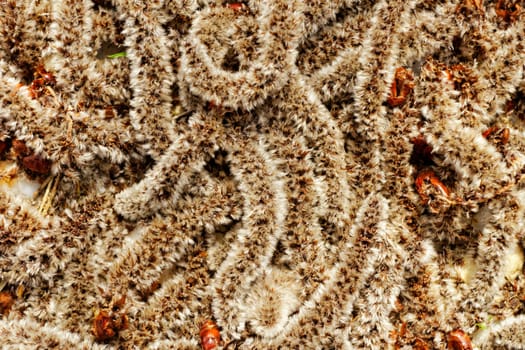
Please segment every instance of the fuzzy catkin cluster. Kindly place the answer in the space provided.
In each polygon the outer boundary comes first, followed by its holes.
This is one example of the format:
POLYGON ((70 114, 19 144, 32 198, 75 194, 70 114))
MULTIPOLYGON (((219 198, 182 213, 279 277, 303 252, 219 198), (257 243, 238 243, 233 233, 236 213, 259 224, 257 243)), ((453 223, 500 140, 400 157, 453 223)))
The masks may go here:
POLYGON ((524 347, 525 279, 523 268, 525 197, 525 3, 514 0, 466 0, 208 1, 190 0, 166 1, 86 0, 0 1, 0 147, 0 185, 9 187, 16 174, 4 170, 4 163, 15 163, 18 171, 43 184, 33 201, 0 189, 0 292, 15 300, 9 311, 0 304, 0 334, 6 348, 102 348, 200 349, 199 329, 205 320, 213 320, 221 332, 221 348, 262 349, 447 348, 447 335, 461 328, 479 349, 524 347), (28 153, 51 163, 49 171, 36 174, 23 163, 28 153), (107 329, 97 329, 96 316, 107 314, 112 318, 107 329), (21 142, 29 149, 22 154, 14 148, 21 142))

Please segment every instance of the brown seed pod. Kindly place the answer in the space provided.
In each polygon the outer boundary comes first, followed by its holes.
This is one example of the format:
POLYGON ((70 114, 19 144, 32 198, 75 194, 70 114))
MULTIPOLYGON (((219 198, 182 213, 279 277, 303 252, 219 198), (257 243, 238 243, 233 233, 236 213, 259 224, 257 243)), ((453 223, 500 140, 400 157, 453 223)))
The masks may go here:
POLYGON ((113 328, 113 324, 112 320, 107 311, 98 311, 95 316, 93 324, 93 332, 97 341, 103 341, 112 338, 116 333, 113 328))
POLYGON ((429 350, 429 347, 427 343, 423 340, 419 338, 416 338, 414 343, 413 348, 415 350, 429 350))
POLYGON ((246 10, 245 9, 247 8, 245 4, 240 2, 232 2, 234 3, 230 3, 226 4, 227 7, 236 11, 246 10))
POLYGON ((456 14, 457 14, 461 13, 465 15, 478 12, 478 13, 482 15, 484 14, 483 1, 481 0, 463 0, 456 8, 456 14))
POLYGON ((396 69, 395 75, 390 90, 390 95, 387 100, 387 102, 391 107, 395 107, 400 105, 404 103, 409 93, 413 90, 414 86, 413 79, 413 75, 411 71, 401 67, 396 69))
POLYGON ((14 153, 16 157, 22 157, 26 156, 30 154, 29 148, 26 146, 25 142, 17 139, 14 139, 12 142, 12 146, 14 153))
POLYGON ((1 156, 8 150, 10 146, 9 141, 9 139, 5 139, 7 140, 0 141, 0 156, 1 156))
POLYGON ((96 341, 104 341, 112 338, 117 335, 119 331, 123 330, 128 328, 128 323, 127 316, 123 314, 116 316, 111 316, 109 312, 105 310, 100 310, 96 312, 95 317, 93 323, 93 334, 95 335, 96 341))
POLYGON ((44 90, 45 83, 44 79, 40 78, 36 79, 34 79, 29 86, 29 92, 32 99, 33 99, 37 98, 41 96, 44 90))
POLYGON ((46 71, 43 65, 39 64, 37 66, 35 70, 35 75, 34 73, 35 78, 39 78, 43 79, 44 84, 47 85, 52 85, 56 84, 56 80, 53 74, 46 71))
POLYGON ((492 126, 490 127, 482 133, 482 136, 485 138, 487 138, 495 132, 498 128, 496 126, 492 126))
POLYGON ((13 295, 9 292, 5 291, 1 292, 0 293, 0 314, 5 316, 9 314, 10 310, 14 303, 14 299, 13 295))
POLYGON ((510 136, 510 132, 509 128, 504 128, 501 133, 501 141, 503 145, 507 144, 510 136))
POLYGON ((435 174, 433 170, 428 169, 420 172, 417 177, 415 183, 417 192, 418 192, 422 200, 423 204, 427 204, 429 200, 429 197, 426 191, 428 183, 436 189, 437 189, 439 193, 443 196, 448 198, 450 195, 450 191, 440 180, 435 174))
POLYGON ((201 325, 200 331, 201 345, 203 350, 211 350, 216 349, 220 342, 220 333, 218 328, 216 324, 211 320, 207 320, 201 325))
POLYGON ((34 78, 29 87, 29 91, 31 98, 35 99, 39 97, 46 92, 50 88, 45 88, 53 85, 57 82, 53 74, 46 71, 43 65, 39 64, 35 69, 34 78))
POLYGON ((22 159, 22 163, 25 169, 29 170, 36 173, 45 175, 49 173, 51 169, 51 162, 47 159, 35 154, 27 156, 22 159))
POLYGON ((498 0, 495 9, 496 14, 500 17, 507 22, 515 22, 521 13, 522 8, 517 2, 513 2, 508 0, 498 0))
POLYGON ((485 130, 482 134, 482 136, 487 139, 493 135, 495 135, 496 141, 504 145, 508 143, 510 136, 510 132, 509 128, 505 128, 501 129, 496 126, 492 126, 485 130))
POLYGON ((468 335, 463 331, 459 329, 452 331, 448 334, 447 340, 448 342, 448 348, 454 350, 472 350, 473 348, 471 341, 468 335))
POLYGON ((116 115, 115 111, 113 107, 114 106, 109 105, 104 108, 104 112, 105 118, 110 119, 115 117, 116 115))

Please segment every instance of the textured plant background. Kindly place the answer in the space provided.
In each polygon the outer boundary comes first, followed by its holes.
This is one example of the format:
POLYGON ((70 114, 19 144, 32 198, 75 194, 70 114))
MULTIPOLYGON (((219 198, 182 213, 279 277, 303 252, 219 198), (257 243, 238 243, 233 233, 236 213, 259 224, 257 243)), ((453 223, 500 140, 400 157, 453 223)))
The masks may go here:
MULTIPOLYGON (((446 348, 449 331, 461 329, 482 349, 525 347, 525 278, 523 274, 525 141, 525 38, 523 1, 502 0, 316 1, 247 1, 242 9, 223 1, 1 0, 0 5, 0 142, 23 141, 33 154, 52 163, 49 175, 34 175, 18 160, 18 177, 26 173, 47 187, 46 177, 56 189, 45 211, 40 204, 48 196, 41 190, 33 200, 0 191, 0 285, 3 295, 0 334, 3 348, 151 348, 200 349, 199 326, 209 318, 221 329, 222 347, 230 349, 312 348, 446 348), (95 339, 92 320, 103 310, 116 319, 128 318, 128 327, 105 341, 95 339), (394 104, 392 100, 398 67, 413 73, 413 87, 394 104), (30 95, 37 65, 41 64, 57 81, 35 97, 30 95), (428 176, 418 191, 415 180, 425 172, 428 176), (125 51, 126 57, 108 58, 106 54, 125 51)), ((11 150, 6 150, 1 159, 17 161, 11 150)))

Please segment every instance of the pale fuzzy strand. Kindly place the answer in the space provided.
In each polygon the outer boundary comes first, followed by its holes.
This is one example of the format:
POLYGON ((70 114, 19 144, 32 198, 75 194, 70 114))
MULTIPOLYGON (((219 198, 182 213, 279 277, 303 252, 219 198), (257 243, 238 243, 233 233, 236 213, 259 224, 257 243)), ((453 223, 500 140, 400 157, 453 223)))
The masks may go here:
POLYGON ((487 310, 487 306, 493 302, 499 291, 505 282, 505 264, 508 259, 509 250, 519 242, 518 238, 520 228, 516 226, 517 219, 523 217, 524 209, 520 202, 514 196, 510 195, 506 198, 501 200, 487 205, 485 222, 477 248, 475 263, 476 262, 477 270, 472 280, 469 284, 468 298, 463 302, 469 315, 474 315, 478 313, 486 314, 487 310))
POLYGON ((4 318, 0 320, 0 332, 3 336, 2 344, 2 348, 8 350, 28 350, 40 347, 49 348, 63 348, 61 349, 73 348, 81 350, 86 350, 90 349, 97 350, 108 349, 108 345, 100 345, 92 342, 91 339, 82 339, 78 334, 69 332, 59 328, 51 326, 43 325, 39 322, 29 319, 8 319, 4 318))
POLYGON ((250 287, 262 274, 269 264, 279 238, 283 232, 284 221, 288 210, 283 182, 272 155, 266 151, 266 140, 248 130, 248 140, 243 141, 239 136, 235 135, 236 144, 230 146, 229 158, 232 173, 238 182, 238 189, 244 193, 244 215, 242 219, 243 227, 239 231, 237 239, 215 276, 213 282, 214 298, 212 305, 215 316, 220 323, 226 325, 234 337, 238 337, 240 332, 244 331, 247 314, 243 311, 246 298, 250 291, 250 287))
MULTIPOLYGON (((440 82, 426 83, 422 82, 416 86, 415 92, 416 98, 421 96, 421 110, 424 118, 429 123, 420 129, 435 153, 444 156, 437 164, 450 167, 458 177, 456 190, 461 198, 472 199, 476 201, 488 200, 514 181, 514 175, 506 165, 499 151, 482 136, 484 129, 475 114, 464 109, 465 107, 455 98, 459 92, 453 90, 445 79, 440 82), (431 91, 436 89, 443 90, 439 103, 425 100, 429 90, 431 91), (481 156, 475 162, 469 161, 468 154, 476 154, 481 156), (483 192, 479 193, 479 186, 486 188, 483 192), (471 120, 475 123, 471 127, 471 120), (451 116, 460 116, 455 118, 451 116)), ((516 163, 520 163, 518 158, 516 163)))
POLYGON ((48 218, 44 217, 26 200, 0 192, 0 202, 6 210, 0 217, 0 230, 2 230, 2 253, 0 257, 0 280, 14 285, 22 284, 28 287, 41 285, 51 278, 54 272, 53 265, 59 263, 52 252, 52 248, 42 244, 47 238, 56 234, 59 227, 59 219, 52 217, 48 218), (43 256, 42 246, 46 247, 45 252, 51 257, 51 261, 43 261, 43 256), (12 266, 19 266, 15 271, 12 266), (11 242, 17 244, 9 244, 11 242))
POLYGON ((17 66, 16 71, 23 74, 24 65, 30 64, 35 64, 35 60, 47 46, 49 38, 48 27, 51 23, 49 14, 54 3, 48 0, 46 1, 30 1, 26 2, 14 1, 7 1, 2 4, 0 11, 0 36, 3 38, 10 38, 13 40, 1 40, 0 47, 0 59, 5 60, 17 66), (19 52, 15 55, 14 48, 19 52))
POLYGON ((386 115, 387 111, 383 103, 387 98, 390 92, 390 86, 394 78, 394 71, 398 68, 397 61, 400 54, 399 47, 400 35, 406 31, 411 11, 416 5, 417 1, 404 2, 400 1, 391 2, 381 1, 374 6, 372 19, 370 19, 371 27, 364 35, 365 39, 358 60, 360 68, 356 75, 353 92, 353 103, 343 108, 340 123, 345 132, 356 134, 360 142, 369 142, 376 147, 369 147, 367 152, 361 152, 361 163, 366 165, 362 168, 363 177, 374 179, 362 185, 365 193, 379 192, 386 180, 383 173, 376 170, 384 160, 380 144, 389 125, 386 115), (388 52, 384 52, 384 47, 391 47, 388 52))
POLYGON ((53 3, 52 12, 45 15, 53 21, 49 27, 49 37, 53 39, 48 47, 43 51, 41 64, 56 78, 57 83, 52 88, 52 96, 43 97, 45 101, 36 101, 25 94, 28 87, 21 87, 17 96, 20 106, 28 105, 27 109, 34 110, 34 116, 27 113, 20 114, 12 111, 21 121, 30 125, 33 135, 42 135, 41 145, 33 148, 39 153, 46 151, 48 157, 53 163, 53 173, 75 172, 79 171, 88 178, 93 175, 90 165, 94 158, 99 157, 107 160, 112 163, 123 163, 132 157, 132 152, 123 153, 122 148, 126 148, 133 139, 130 134, 126 116, 120 115, 110 120, 105 116, 104 107, 125 103, 129 96, 126 80, 129 72, 122 60, 97 60, 97 45, 101 45, 101 40, 116 38, 115 19, 110 13, 103 14, 93 11, 91 1, 76 2, 53 3), (78 124, 89 124, 82 132, 77 129, 78 124), (105 26, 110 26, 110 34, 103 32, 105 26), (118 131, 109 133, 105 128, 118 131), (64 144, 73 145, 65 149, 64 144), (90 103, 96 95, 96 102, 90 103))
MULTIPOLYGON (((294 135, 293 125, 285 120, 281 120, 282 114, 277 119, 271 118, 262 121, 263 125, 261 131, 268 133, 268 143, 272 145, 272 154, 279 159, 290 159, 286 163, 281 164, 282 172, 288 174, 302 174, 297 177, 288 177, 284 178, 288 208, 288 214, 285 221, 285 233, 279 241, 284 249, 283 263, 290 267, 293 274, 299 280, 296 285, 301 287, 296 298, 301 302, 310 296, 320 282, 324 280, 324 272, 327 267, 326 257, 327 251, 323 244, 324 239, 319 222, 320 212, 314 209, 324 205, 319 202, 318 194, 321 190, 318 179, 314 176, 314 165, 309 156, 309 150, 303 137, 298 135, 291 138, 284 135, 294 135), (277 125, 281 127, 275 131, 277 125)), ((259 335, 269 338, 280 331, 280 322, 272 322, 270 326, 257 325, 256 330, 259 335)), ((261 294, 277 290, 296 289, 286 285, 278 285, 277 283, 290 283, 288 278, 277 279, 272 284, 268 285, 269 291, 260 290, 261 294)), ((285 306, 288 314, 295 310, 291 302, 285 306)), ((289 314, 278 316, 279 320, 286 319, 289 314)), ((281 308, 281 315, 285 309, 281 308)))
POLYGON ((353 93, 355 76, 359 68, 359 55, 363 49, 362 44, 365 34, 357 30, 363 28, 369 23, 370 10, 366 6, 356 14, 351 13, 340 23, 338 22, 325 29, 309 42, 310 45, 317 45, 314 49, 299 56, 300 60, 298 64, 300 71, 309 77, 309 83, 318 94, 321 101, 326 102, 334 100, 339 96, 353 93), (343 46, 340 50, 336 51, 333 47, 337 48, 343 46))
POLYGON ((427 334, 432 334, 429 330, 430 322, 439 335, 436 344, 442 344, 442 332, 453 327, 452 321, 456 321, 455 318, 458 308, 457 306, 464 296, 462 289, 457 287, 457 281, 451 275, 435 249, 435 243, 429 239, 423 239, 414 247, 413 254, 407 262, 405 277, 417 278, 420 282, 415 289, 408 285, 400 294, 404 300, 401 320, 405 321, 417 338, 427 334), (428 322, 420 323, 422 314, 427 316, 428 322))
MULTIPOLYGON (((227 257, 230 247, 236 240, 237 236, 242 228, 242 224, 239 220, 241 215, 237 216, 235 212, 231 227, 227 227, 228 231, 223 234, 222 232, 216 232, 208 236, 206 242, 208 247, 207 254, 209 267, 211 271, 216 271, 227 257)), ((236 202, 242 204, 241 196, 239 193, 239 197, 236 202)), ((242 209, 241 209, 238 211, 242 213, 242 209)))
MULTIPOLYGON (((0 109, 3 115, 8 115, 7 111, 4 105, 4 97, 11 93, 16 86, 19 82, 16 77, 16 73, 17 69, 14 65, 9 63, 3 59, 0 59, 0 81, 3 84, 0 86, 0 90, 2 98, 0 100, 3 104, 0 104, 0 109)), ((9 120, 5 117, 1 119, 9 120)))
MULTIPOLYGON (((179 338, 182 334, 177 334, 175 327, 188 329, 187 325, 194 322, 196 330, 199 327, 197 319, 205 319, 208 312, 210 297, 206 298, 205 291, 206 287, 203 283, 209 281, 203 278, 197 279, 202 274, 193 273, 185 277, 181 274, 164 282, 162 288, 158 290, 143 304, 137 303, 136 325, 132 325, 137 334, 133 334, 128 341, 130 344, 139 343, 148 337, 150 332, 153 331, 157 334, 163 334, 159 341, 173 341, 174 338, 179 338), (173 300, 172 295, 180 296, 180 300, 173 300)), ((188 339, 197 339, 191 334, 187 334, 188 339)))
POLYGON ((380 1, 374 8, 374 14, 371 20, 372 25, 369 31, 364 35, 365 39, 363 44, 364 50, 360 53, 359 62, 361 69, 356 76, 354 109, 358 126, 357 131, 365 136, 372 142, 376 142, 385 130, 386 124, 385 118, 386 110, 383 104, 389 94, 391 82, 394 78, 394 73, 398 66, 396 62, 400 54, 399 46, 400 36, 407 28, 411 10, 415 7, 418 1, 412 0, 410 1, 380 1), (382 48, 389 47, 387 52, 382 48))
POLYGON ((161 149, 167 146, 171 127, 172 107, 172 87, 175 81, 175 75, 171 63, 174 53, 170 49, 165 31, 159 22, 138 27, 136 23, 144 20, 140 18, 128 18, 125 22, 124 34, 127 36, 125 41, 127 57, 130 64, 130 86, 133 96, 129 103, 131 108, 129 112, 132 125, 138 134, 138 141, 147 143, 145 151, 156 159, 159 155, 161 149), (155 65, 143 64, 142 60, 145 55, 155 61, 155 65))
POLYGON ((296 64, 303 74, 309 76, 322 67, 327 65, 349 46, 360 46, 362 41, 363 35, 362 29, 366 27, 369 23, 370 12, 376 0, 367 0, 365 1, 358 1, 360 6, 341 7, 335 18, 331 18, 325 25, 306 37, 299 48, 300 53, 296 64))
MULTIPOLYGON (((413 148, 411 137, 419 134, 417 126, 420 118, 403 108, 394 110, 389 116, 391 123, 386 135, 384 146, 386 150, 383 169, 386 181, 384 189, 384 196, 392 196, 400 200, 390 202, 389 224, 393 228, 388 230, 390 247, 383 249, 397 255, 399 260, 386 265, 396 267, 386 272, 381 271, 382 279, 398 281, 389 288, 385 287, 384 293, 391 302, 389 310, 386 305, 378 305, 379 309, 386 313, 382 319, 387 320, 395 327, 392 334, 396 334, 405 321, 407 327, 417 336, 422 336, 428 327, 429 321, 423 330, 419 329, 419 314, 426 314, 435 319, 433 326, 444 327, 452 321, 457 309, 457 303, 464 295, 455 288, 455 281, 444 272, 448 266, 443 267, 443 262, 438 260, 439 256, 435 250, 436 231, 443 229, 445 218, 435 215, 437 221, 441 221, 441 226, 429 227, 429 219, 416 205, 420 200, 414 184, 416 167, 410 164, 413 148), (414 290, 407 280, 418 280, 422 285, 414 290), (389 319, 388 310, 394 315, 399 312, 399 318, 394 316, 389 319), (419 298, 410 298, 413 291, 419 298), (414 217, 419 218, 419 222, 413 223, 414 217), (398 296, 393 291, 399 293, 399 300, 394 300, 398 296), (434 286, 442 287, 430 290, 434 286), (391 305, 399 303, 396 308, 391 305)), ((377 337, 359 337, 360 327, 355 327, 351 339, 361 339, 361 344, 371 344, 387 332, 380 333, 377 337)), ((382 289, 381 285, 376 288, 371 288, 372 291, 382 289)), ((384 341, 393 341, 395 337, 384 341)), ((373 305, 373 301, 367 304, 373 305)))
MULTIPOLYGON (((105 208, 94 215, 87 214, 85 206, 74 212, 66 208, 67 216, 62 222, 59 230, 48 231, 46 235, 40 235, 34 239, 31 246, 26 246, 23 251, 30 256, 20 256, 26 261, 37 263, 44 262, 42 272, 42 283, 40 288, 26 288, 19 307, 23 308, 32 305, 26 312, 27 318, 44 321, 49 326, 54 326, 67 331, 74 332, 84 338, 91 337, 91 318, 97 303, 95 299, 98 294, 98 287, 103 287, 105 282, 101 281, 105 275, 94 274, 100 266, 104 266, 106 262, 110 262, 113 257, 110 247, 120 240, 124 227, 115 221, 110 208, 105 208), (49 298, 42 299, 41 288, 46 288, 49 298), (64 292, 73 289, 75 293, 64 292), (103 230, 104 226, 112 229, 103 230), (91 261, 94 256, 97 260, 91 261)), ((96 200, 101 200, 103 195, 108 207, 112 197, 110 193, 99 193, 96 200)), ((87 206, 94 205, 87 197, 87 206)))
MULTIPOLYGON (((306 274, 302 275, 298 275, 296 271, 291 271, 285 267, 282 268, 269 265, 264 271, 263 275, 253 284, 244 306, 249 324, 250 331, 266 341, 270 341, 281 332, 288 322, 290 315, 297 311, 301 304, 302 295, 305 291, 305 283, 310 283, 315 284, 315 282, 304 278, 306 274)), ((312 268, 318 268, 323 269, 319 265, 312 268)), ((318 276, 313 276, 314 279, 318 276)))
POLYGON ((304 13, 309 20, 304 22, 305 28, 305 36, 316 31, 321 27, 325 25, 336 16, 337 12, 343 8, 343 6, 349 7, 357 5, 356 4, 359 0, 335 0, 326 2, 322 1, 316 2, 317 1, 305 2, 304 13))
POLYGON ((413 68, 415 75, 418 75, 422 61, 424 58, 434 55, 439 55, 439 58, 450 53, 443 47, 453 47, 454 38, 458 36, 462 33, 457 24, 455 12, 458 4, 454 2, 440 2, 436 1, 412 13, 409 20, 405 33, 400 39, 400 47, 403 51, 403 55, 399 57, 399 65, 413 68))
MULTIPOLYGON (((339 11, 346 7, 356 6, 360 0, 336 0, 328 2, 320 1, 305 2, 301 4, 305 19, 303 27, 299 28, 303 31, 302 36, 305 37, 319 30, 322 26, 326 25, 329 21, 333 20, 339 11)), ((259 11, 266 6, 270 5, 275 6, 275 3, 266 3, 260 0, 248 0, 248 7, 259 10, 259 11)), ((297 7, 297 3, 291 3, 290 8, 297 7)), ((286 5, 286 2, 282 2, 277 5, 278 6, 286 5)))
POLYGON ((347 179, 344 144, 344 137, 333 118, 311 88, 307 87, 306 82, 300 75, 296 77, 298 83, 290 86, 289 94, 298 98, 303 95, 302 103, 306 105, 294 112, 290 113, 288 117, 292 119, 296 130, 302 131, 303 135, 311 140, 312 154, 312 160, 319 166, 315 169, 319 173, 323 173, 322 178, 326 183, 327 212, 323 214, 329 222, 339 229, 345 229, 348 225, 349 216, 352 211, 350 201, 351 196, 347 179))
POLYGON ((197 226, 189 233, 184 224, 173 219, 168 220, 169 225, 165 223, 154 226, 144 232, 136 242, 143 245, 137 249, 134 242, 128 246, 124 245, 120 256, 110 268, 108 272, 109 282, 113 290, 119 291, 127 289, 131 282, 139 292, 146 290, 154 283, 158 281, 162 273, 168 269, 182 257, 186 254, 188 249, 195 243, 194 239, 200 233, 199 229, 203 226, 197 226), (158 265, 153 266, 149 259, 156 259, 161 256, 162 261, 157 261, 158 265))
POLYGON ((471 341, 482 350, 487 350, 496 348, 509 349, 525 349, 525 334, 523 330, 525 326, 525 315, 522 314, 513 316, 497 322, 490 323, 485 329, 477 331, 471 341))
POLYGON ((375 268, 376 273, 367 280, 365 288, 361 289, 360 294, 352 306, 347 305, 344 311, 349 312, 346 317, 350 319, 352 315, 358 314, 348 324, 345 328, 343 335, 346 349, 359 348, 376 348, 386 344, 392 345, 393 340, 390 335, 397 325, 393 325, 390 315, 396 310, 396 303, 399 293, 404 287, 404 269, 403 262, 406 258, 407 252, 403 250, 397 242, 399 238, 399 232, 402 228, 387 224, 384 230, 379 230, 377 239, 382 242, 378 244, 375 253, 377 260, 375 268))
POLYGON ((323 67, 314 73, 310 79, 310 83, 313 88, 319 95, 319 97, 323 102, 332 100, 336 96, 345 93, 352 93, 353 89, 352 79, 358 71, 358 64, 356 63, 360 53, 360 47, 349 47, 334 59, 329 65, 323 67))
POLYGON ((366 280, 374 273, 374 266, 377 262, 374 256, 370 256, 366 253, 371 249, 377 249, 377 247, 371 248, 369 240, 374 240, 373 232, 384 229, 386 224, 386 203, 381 195, 373 194, 364 200, 358 211, 349 236, 353 238, 342 247, 339 260, 328 272, 328 279, 321 284, 309 300, 305 302, 296 314, 290 317, 288 322, 279 335, 270 341, 281 346, 289 346, 293 347, 309 345, 307 335, 313 332, 312 327, 316 327, 316 331, 325 334, 330 334, 338 324, 344 324, 351 321, 342 315, 345 311, 345 305, 349 307, 353 304, 366 280))
POLYGON ((152 224, 144 231, 137 229, 138 238, 129 240, 123 248, 119 258, 110 268, 109 275, 112 284, 126 287, 131 281, 138 291, 147 290, 153 283, 158 282, 162 275, 167 271, 182 257, 186 255, 191 246, 195 244, 198 237, 206 225, 215 226, 225 221, 230 209, 235 206, 231 201, 231 193, 226 192, 222 186, 208 178, 204 183, 199 182, 193 186, 205 189, 202 197, 198 194, 191 194, 177 202, 176 212, 172 212, 174 208, 168 208, 162 212, 164 218, 154 216, 152 224), (162 257, 159 262, 158 257, 162 257))
MULTIPOLYGON (((106 105, 125 103, 129 97, 128 87, 126 83, 128 72, 126 60, 97 59, 97 48, 93 45, 100 44, 106 34, 103 32, 104 28, 100 23, 106 21, 114 23, 106 23, 113 26, 112 30, 116 32, 114 21, 117 19, 109 19, 110 14, 96 14, 92 8, 93 4, 88 0, 81 1, 54 2, 50 17, 53 21, 49 28, 49 35, 53 40, 43 54, 46 68, 53 73, 57 81, 56 91, 68 97, 68 103, 73 107, 84 104, 96 97, 100 109, 106 105)), ((118 33, 111 33, 113 37, 118 33)))
POLYGON ((164 276, 164 279, 159 281, 160 287, 149 295, 143 296, 142 300, 133 303, 133 307, 129 311, 132 318, 129 333, 124 343, 130 346, 151 347, 150 338, 152 332, 159 335, 155 340, 155 343, 164 343, 171 342, 173 347, 178 340, 193 341, 199 339, 195 335, 203 321, 210 318, 210 307, 211 298, 209 288, 209 276, 203 246, 196 244, 188 248, 188 254, 170 271, 171 275, 164 276))
POLYGON ((117 195, 114 208, 119 214, 130 220, 134 220, 148 216, 160 209, 165 205, 158 197, 162 190, 167 186, 173 186, 170 199, 173 203, 178 199, 181 190, 188 182, 191 174, 201 171, 207 161, 219 147, 218 143, 221 137, 222 128, 214 118, 199 120, 197 116, 193 116, 190 120, 188 133, 175 137, 168 149, 160 158, 155 166, 149 171, 141 182, 123 191, 117 195))
MULTIPOLYGON (((307 146, 304 137, 299 135, 294 135, 294 127, 282 119, 282 114, 277 119, 261 117, 262 121, 261 131, 267 133, 268 142, 275 157, 279 159, 290 159, 285 163, 279 165, 284 174, 301 174, 298 178, 286 177, 285 179, 287 198, 289 212, 286 219, 286 226, 293 242, 304 235, 307 240, 302 242, 308 246, 307 242, 316 244, 314 250, 320 254, 324 249, 319 246, 322 240, 319 223, 319 218, 325 210, 318 210, 320 206, 324 206, 327 200, 325 196, 327 184, 320 185, 322 181, 314 176, 315 164, 311 159, 310 150, 307 146), (276 129, 276 125, 280 125, 280 129, 276 129), (320 195, 324 197, 320 200, 320 195)), ((295 254, 291 250, 289 254, 295 254)))
POLYGON ((482 77, 486 80, 485 84, 486 88, 479 92, 478 97, 481 101, 487 101, 484 112, 491 116, 500 115, 506 104, 524 80, 525 72, 525 48, 522 44, 525 31, 525 25, 521 19, 508 29, 504 31, 497 29, 497 25, 491 22, 486 24, 486 32, 493 32, 494 34, 487 37, 480 38, 479 41, 484 40, 481 44, 486 51, 486 59, 478 63, 478 69, 482 77), (499 74, 493 74, 496 70, 499 74))
MULTIPOLYGON (((304 32, 302 6, 297 0, 292 2, 261 0, 257 5, 260 27, 257 33, 259 40, 264 46, 257 58, 247 70, 233 73, 216 66, 199 37, 200 27, 207 24, 200 21, 210 15, 210 10, 202 10, 202 15, 195 18, 187 39, 182 45, 181 70, 182 77, 188 85, 192 93, 221 106, 250 110, 265 100, 270 94, 281 89, 287 81, 287 71, 293 67, 296 56, 296 49, 304 32), (282 40, 285 36, 285 46, 282 40)), ((232 11, 227 8, 222 11, 232 11)))
POLYGON ((397 111, 388 115, 391 121, 390 126, 385 135, 384 148, 389 150, 384 157, 385 164, 382 168, 386 181, 382 197, 378 197, 388 204, 388 222, 383 230, 378 230, 376 237, 381 242, 372 248, 372 254, 378 256, 375 268, 376 273, 369 277, 354 303, 345 306, 345 319, 350 320, 341 331, 335 326, 337 338, 342 338, 345 349, 362 348, 378 348, 388 345, 392 347, 395 339, 392 335, 398 326, 396 317, 391 316, 399 311, 399 295, 406 287, 407 273, 417 273, 415 268, 410 271, 411 265, 419 266, 422 256, 420 240, 416 233, 406 224, 412 215, 417 215, 410 204, 414 194, 409 190, 412 186, 411 169, 409 165, 410 151, 409 135, 412 129, 410 125, 412 118, 397 111), (402 199, 402 201, 387 201, 388 196, 392 196, 402 199))
POLYGON ((156 350, 170 349, 185 350, 193 350, 197 349, 201 346, 199 341, 196 340, 194 336, 190 338, 187 338, 174 340, 168 339, 170 340, 155 341, 147 346, 147 349, 156 350))

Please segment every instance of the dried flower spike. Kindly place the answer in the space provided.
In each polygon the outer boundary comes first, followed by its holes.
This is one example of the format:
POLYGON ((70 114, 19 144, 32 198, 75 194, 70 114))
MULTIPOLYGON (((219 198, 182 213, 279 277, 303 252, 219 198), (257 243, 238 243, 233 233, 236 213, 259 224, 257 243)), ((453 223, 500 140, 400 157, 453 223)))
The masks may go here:
POLYGON ((448 344, 448 348, 454 350, 472 350, 473 348, 471 341, 468 335, 463 331, 459 329, 453 331, 449 333, 447 338, 448 344))
POLYGON ((413 75, 411 71, 401 67, 396 69, 394 80, 392 83, 390 91, 390 95, 387 102, 391 107, 395 107, 400 105, 404 103, 409 93, 413 90, 414 86, 413 79, 413 75))
POLYGON ((211 320, 206 320, 203 324, 200 329, 201 345, 203 350, 210 350, 215 349, 219 345, 220 341, 220 333, 218 328, 216 324, 211 320))

